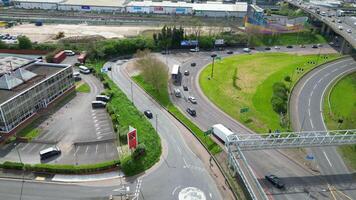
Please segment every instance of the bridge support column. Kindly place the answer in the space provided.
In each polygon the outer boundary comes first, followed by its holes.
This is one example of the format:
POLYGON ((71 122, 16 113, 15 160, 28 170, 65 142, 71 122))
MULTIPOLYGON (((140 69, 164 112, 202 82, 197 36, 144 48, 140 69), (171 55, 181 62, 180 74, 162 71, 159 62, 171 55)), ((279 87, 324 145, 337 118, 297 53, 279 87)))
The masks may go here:
POLYGON ((328 25, 326 28, 326 33, 325 34, 326 36, 330 36, 331 29, 328 25))
POLYGON ((321 31, 320 31, 322 35, 325 35, 325 33, 327 26, 325 23, 323 23, 321 29, 321 31))
POLYGON ((344 39, 342 39, 340 50, 340 53, 343 54, 350 54, 352 51, 352 46, 344 39))

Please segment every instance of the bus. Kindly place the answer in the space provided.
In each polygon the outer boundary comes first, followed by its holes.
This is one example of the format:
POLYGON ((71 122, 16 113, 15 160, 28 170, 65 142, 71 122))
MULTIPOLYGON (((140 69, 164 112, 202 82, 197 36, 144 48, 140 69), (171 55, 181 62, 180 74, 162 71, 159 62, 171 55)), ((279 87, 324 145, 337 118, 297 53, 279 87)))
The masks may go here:
POLYGON ((61 154, 61 150, 56 146, 52 147, 42 150, 39 153, 41 161, 42 160, 48 159, 49 158, 53 156, 61 154))
POLYGON ((100 101, 92 101, 92 107, 93 109, 100 108, 105 108, 106 106, 106 102, 100 101))
POLYGON ((90 73, 90 69, 82 65, 80 66, 79 67, 79 71, 84 74, 89 74, 90 73))
POLYGON ((173 67, 171 73, 172 79, 175 81, 179 81, 180 75, 180 65, 173 65, 173 67))
POLYGON ((98 101, 108 102, 110 99, 111 98, 105 95, 97 95, 96 98, 97 102, 98 101))

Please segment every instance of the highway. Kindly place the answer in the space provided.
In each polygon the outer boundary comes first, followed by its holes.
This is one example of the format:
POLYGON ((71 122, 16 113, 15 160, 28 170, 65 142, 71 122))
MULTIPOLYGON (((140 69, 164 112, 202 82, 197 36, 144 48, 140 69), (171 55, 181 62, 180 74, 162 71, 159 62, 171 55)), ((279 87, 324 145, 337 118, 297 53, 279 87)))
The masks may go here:
MULTIPOLYGON (((182 84, 188 86, 188 91, 183 91, 182 86, 170 85, 170 92, 174 88, 179 88, 183 93, 182 98, 171 97, 172 101, 180 108, 183 113, 197 124, 202 130, 206 130, 215 124, 220 123, 233 130, 233 132, 241 134, 256 134, 244 126, 240 123, 223 112, 211 102, 207 98, 202 92, 198 83, 199 77, 199 73, 206 65, 212 61, 210 57, 211 52, 200 52, 198 53, 184 53, 172 54, 168 56, 161 55, 157 55, 161 60, 170 66, 174 64, 180 64, 182 74, 185 70, 189 70, 190 74, 188 77, 183 75, 182 84), (184 110, 188 107, 194 108, 197 112, 197 117, 192 117, 184 110), (197 104, 192 104, 187 100, 188 96, 194 96, 197 100, 197 104), (191 67, 192 62, 196 63, 196 67, 191 67)), ((311 171, 305 167, 287 157, 283 151, 275 150, 267 150, 265 151, 256 151, 244 152, 247 159, 255 174, 268 196, 274 199, 306 199, 310 192, 319 199, 329 199, 328 195, 322 194, 326 186, 322 184, 314 185, 307 185, 308 179, 303 180, 303 177, 309 177, 313 175, 311 171), (286 182, 287 190, 283 191, 276 189, 269 183, 264 180, 264 175, 271 173, 279 176, 286 182), (293 182, 294 179, 289 177, 297 177, 298 182, 293 182), (269 158, 267 159, 260 159, 262 158, 269 158)), ((217 52, 219 56, 224 57, 229 56, 225 51, 217 52)), ((235 54, 243 53, 241 49, 235 50, 235 54)), ((299 51, 300 49, 296 48, 288 51, 299 51)), ((315 49, 310 51, 320 52, 315 49)))
MULTIPOLYGON (((183 189, 189 187, 193 187, 204 193, 207 200, 212 199, 229 199, 228 192, 225 192, 223 197, 212 177, 206 169, 200 158, 191 150, 183 136, 186 134, 192 134, 185 128, 157 103, 151 98, 140 88, 135 83, 131 89, 131 82, 125 67, 125 64, 121 65, 111 62, 107 62, 106 66, 112 65, 112 71, 109 75, 128 97, 132 98, 131 90, 133 91, 133 101, 135 106, 142 112, 148 109, 152 112, 154 117, 151 121, 153 127, 156 127, 161 137, 164 154, 159 165, 153 171, 142 177, 142 188, 141 190, 144 195, 145 199, 177 199, 178 193, 183 189)), ((199 143, 193 144, 199 146, 199 143)))
MULTIPOLYGON (((301 79, 296 86, 292 93, 290 106, 291 112, 291 119, 294 131, 319 131, 327 129, 323 119, 323 97, 327 95, 326 91, 332 84, 336 80, 352 72, 356 72, 356 61, 351 56, 322 66, 313 70, 301 79)), ((308 153, 313 155, 316 160, 318 169, 322 175, 339 175, 350 174, 342 159, 337 152, 335 147, 326 147, 324 148, 312 148, 308 149, 308 153)), ((338 176, 334 176, 327 181, 331 184, 340 183, 335 187, 343 190, 347 190, 346 193, 352 197, 356 197, 355 187, 351 192, 347 187, 347 183, 346 185, 342 183, 343 181, 348 182, 344 175, 340 181, 338 176)), ((349 176, 350 180, 353 177, 349 176)))

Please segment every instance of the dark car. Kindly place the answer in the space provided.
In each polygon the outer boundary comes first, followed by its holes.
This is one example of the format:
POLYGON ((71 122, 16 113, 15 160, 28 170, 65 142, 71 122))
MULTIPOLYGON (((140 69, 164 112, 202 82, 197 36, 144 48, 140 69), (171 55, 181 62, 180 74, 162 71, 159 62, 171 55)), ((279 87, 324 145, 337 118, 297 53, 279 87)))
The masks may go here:
POLYGON ((185 76, 188 76, 189 75, 189 71, 187 70, 185 70, 184 73, 185 76))
POLYGON ((318 48, 318 46, 316 45, 312 45, 312 48, 318 48))
POLYGON ((270 47, 266 47, 265 50, 271 50, 271 48, 270 47))
POLYGON ((144 114, 147 118, 152 119, 153 117, 153 115, 151 111, 150 110, 146 110, 145 109, 144 114))
POLYGON ((233 54, 233 51, 227 51, 227 54, 233 54))
POLYGON ((285 47, 287 48, 293 48, 293 46, 292 45, 288 45, 288 46, 285 47))
POLYGON ((196 66, 196 63, 191 63, 192 68, 193 67, 196 66))
POLYGON ((266 175, 265 178, 276 187, 280 189, 282 189, 286 186, 285 185, 277 176, 270 174, 271 175, 266 175))
POLYGON ((183 88, 184 91, 188 91, 188 87, 184 85, 183 88))
POLYGON ((196 111, 195 110, 191 108, 187 108, 186 111, 192 116, 196 116, 196 111))

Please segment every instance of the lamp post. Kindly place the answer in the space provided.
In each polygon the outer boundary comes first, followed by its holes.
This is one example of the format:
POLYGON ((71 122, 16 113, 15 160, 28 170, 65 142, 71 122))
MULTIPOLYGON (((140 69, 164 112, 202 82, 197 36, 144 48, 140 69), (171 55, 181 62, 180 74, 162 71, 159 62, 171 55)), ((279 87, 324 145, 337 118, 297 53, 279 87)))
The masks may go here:
POLYGON ((214 72, 214 65, 215 57, 218 55, 216 54, 211 54, 211 58, 213 59, 212 65, 211 78, 213 78, 214 72))
POLYGON ((25 174, 24 172, 25 168, 24 170, 24 165, 22 161, 21 156, 16 143, 14 144, 16 145, 15 148, 16 149, 19 159, 19 160, 22 165, 22 177, 21 188, 20 195, 19 199, 22 200, 23 189, 24 183, 24 178, 25 174))

